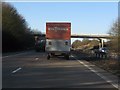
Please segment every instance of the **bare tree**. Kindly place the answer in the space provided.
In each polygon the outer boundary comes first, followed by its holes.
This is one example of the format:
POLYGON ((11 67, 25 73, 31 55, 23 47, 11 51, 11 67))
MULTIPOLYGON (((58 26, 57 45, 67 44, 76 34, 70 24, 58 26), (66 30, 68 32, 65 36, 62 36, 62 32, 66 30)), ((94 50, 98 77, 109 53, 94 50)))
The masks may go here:
POLYGON ((110 49, 111 51, 116 53, 119 52, 120 52, 119 44, 120 40, 120 19, 117 19, 113 24, 109 32, 109 34, 110 34, 112 38, 109 44, 110 49))

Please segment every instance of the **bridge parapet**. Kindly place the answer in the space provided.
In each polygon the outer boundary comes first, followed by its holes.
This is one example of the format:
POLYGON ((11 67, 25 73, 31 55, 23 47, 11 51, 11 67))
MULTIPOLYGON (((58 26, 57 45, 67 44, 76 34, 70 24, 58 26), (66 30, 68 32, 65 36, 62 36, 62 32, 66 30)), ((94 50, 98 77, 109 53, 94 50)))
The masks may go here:
MULTIPOLYGON (((71 34, 71 38, 105 38, 108 39, 112 37, 108 34, 71 34)), ((34 34, 34 36, 46 37, 45 36, 47 35, 43 34, 34 34)))
POLYGON ((73 34, 72 33, 71 38, 109 38, 107 39, 111 38, 111 36, 107 34, 73 34))

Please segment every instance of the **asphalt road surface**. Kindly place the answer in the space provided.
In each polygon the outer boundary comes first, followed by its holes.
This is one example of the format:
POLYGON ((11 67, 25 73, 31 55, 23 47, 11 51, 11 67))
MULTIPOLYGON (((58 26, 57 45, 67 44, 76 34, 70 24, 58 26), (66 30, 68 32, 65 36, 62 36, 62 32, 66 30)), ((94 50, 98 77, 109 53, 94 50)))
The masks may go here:
POLYGON ((95 66, 90 64, 84 60, 79 60, 73 55, 70 56, 70 60, 66 60, 65 58, 61 56, 53 57, 49 60, 47 60, 46 56, 48 55, 44 52, 40 52, 31 51, 27 52, 18 54, 3 56, 2 59, 2 88, 114 88, 112 89, 117 88, 117 86, 116 82, 114 82, 108 79, 107 80, 105 75, 104 77, 101 73, 103 73, 103 71, 96 70, 95 66))

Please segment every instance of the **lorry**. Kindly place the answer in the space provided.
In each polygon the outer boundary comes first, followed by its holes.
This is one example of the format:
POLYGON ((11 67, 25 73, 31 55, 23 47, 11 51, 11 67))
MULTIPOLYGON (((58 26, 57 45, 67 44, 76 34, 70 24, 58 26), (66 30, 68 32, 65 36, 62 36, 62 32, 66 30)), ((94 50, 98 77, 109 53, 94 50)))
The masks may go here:
POLYGON ((46 25, 46 43, 45 50, 47 53, 47 59, 49 59, 52 57, 50 56, 58 55, 62 55, 67 59, 69 59, 70 54, 71 42, 71 23, 69 22, 47 22, 46 25))
POLYGON ((35 40, 35 47, 34 47, 36 52, 43 51, 45 51, 45 43, 46 45, 45 41, 46 43, 45 39, 42 39, 38 37, 36 37, 35 40))

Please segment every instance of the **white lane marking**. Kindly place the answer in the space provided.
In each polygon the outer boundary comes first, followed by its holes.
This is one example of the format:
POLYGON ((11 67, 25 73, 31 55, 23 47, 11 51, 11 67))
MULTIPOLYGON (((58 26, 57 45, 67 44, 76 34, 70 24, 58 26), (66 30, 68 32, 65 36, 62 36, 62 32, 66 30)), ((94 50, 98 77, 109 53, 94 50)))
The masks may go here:
POLYGON ((93 72, 103 79, 107 82, 111 84, 113 86, 118 89, 118 84, 113 82, 113 81, 110 80, 106 77, 101 74, 97 71, 93 69, 93 68, 88 65, 87 65, 83 62, 77 59, 73 56, 71 57, 73 57, 80 63, 86 67, 91 71, 93 72))
POLYGON ((61 66, 64 67, 76 67, 74 66, 61 66))
MULTIPOLYGON (((105 82, 103 81, 101 82, 100 80, 99 82, 85 82, 85 83, 83 82, 83 83, 77 83, 75 85, 85 85, 86 86, 86 85, 98 85, 98 84, 106 84, 107 82, 105 82)), ((73 84, 74 85, 74 84, 73 84)))
POLYGON ((40 58, 35 58, 35 60, 38 60, 40 58))
POLYGON ((16 56, 28 53, 29 52, 26 52, 17 54, 12 55, 4 56, 2 58, 13 57, 11 56, 16 56))
POLYGON ((13 71, 12 72, 12 73, 16 73, 18 71, 22 69, 23 68, 19 68, 13 71))

